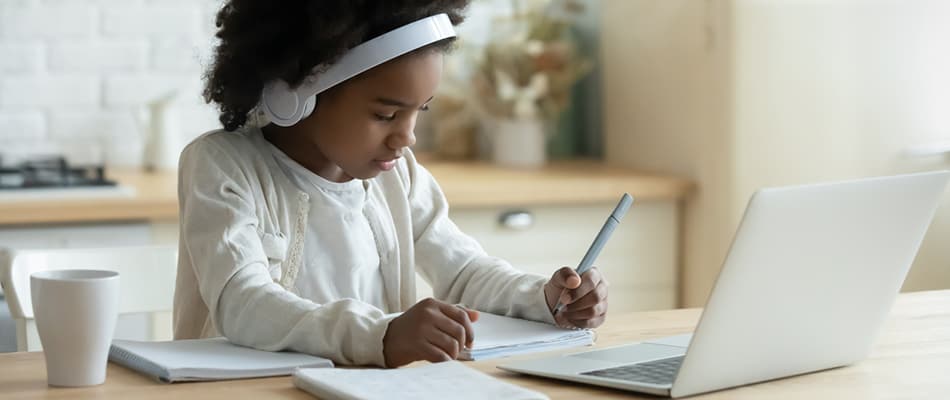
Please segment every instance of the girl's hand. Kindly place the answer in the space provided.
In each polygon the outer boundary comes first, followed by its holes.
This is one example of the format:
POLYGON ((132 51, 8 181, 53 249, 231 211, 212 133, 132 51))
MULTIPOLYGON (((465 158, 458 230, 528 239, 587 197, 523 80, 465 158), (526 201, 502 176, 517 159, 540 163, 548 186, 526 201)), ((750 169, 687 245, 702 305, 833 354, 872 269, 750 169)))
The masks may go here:
POLYGON ((472 323, 478 319, 478 312, 430 298, 426 298, 414 305, 402 315, 390 321, 387 331, 383 339, 385 364, 389 367, 398 367, 414 361, 425 360, 432 362, 442 362, 456 359, 464 347, 471 347, 474 339, 472 323))
POLYGON ((549 309, 552 313, 559 299, 562 304, 560 311, 553 315, 558 326, 566 327, 594 328, 599 326, 605 321, 608 303, 607 304, 608 284, 595 266, 580 276, 570 267, 563 267, 554 273, 551 279, 544 285, 544 293, 549 309))

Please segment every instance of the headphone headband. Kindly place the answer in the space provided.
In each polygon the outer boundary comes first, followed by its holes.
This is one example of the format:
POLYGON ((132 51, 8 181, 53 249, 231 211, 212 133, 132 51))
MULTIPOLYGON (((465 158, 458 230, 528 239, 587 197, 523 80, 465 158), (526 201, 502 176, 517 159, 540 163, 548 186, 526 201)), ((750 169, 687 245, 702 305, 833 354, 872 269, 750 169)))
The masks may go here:
POLYGON ((443 13, 424 18, 400 27, 350 49, 336 62, 321 72, 325 65, 317 66, 311 75, 298 88, 290 88, 285 81, 278 79, 266 84, 262 92, 260 107, 266 117, 275 124, 284 127, 294 125, 313 111, 316 95, 365 71, 402 55, 436 42, 457 36, 448 16, 443 13))

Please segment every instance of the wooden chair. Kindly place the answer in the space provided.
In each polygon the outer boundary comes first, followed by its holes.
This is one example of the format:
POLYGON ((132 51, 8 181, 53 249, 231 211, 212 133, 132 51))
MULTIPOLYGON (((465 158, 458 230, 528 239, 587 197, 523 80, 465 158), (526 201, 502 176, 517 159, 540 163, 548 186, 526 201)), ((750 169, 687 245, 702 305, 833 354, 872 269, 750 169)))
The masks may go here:
POLYGON ((0 279, 11 314, 16 324, 17 351, 35 351, 42 350, 33 315, 30 285, 30 275, 35 272, 56 269, 104 269, 120 272, 119 314, 146 313, 151 314, 151 330, 149 340, 165 340, 171 338, 171 313, 177 268, 177 248, 170 246, 136 246, 130 247, 36 250, 18 250, 6 249, 0 250, 0 279))

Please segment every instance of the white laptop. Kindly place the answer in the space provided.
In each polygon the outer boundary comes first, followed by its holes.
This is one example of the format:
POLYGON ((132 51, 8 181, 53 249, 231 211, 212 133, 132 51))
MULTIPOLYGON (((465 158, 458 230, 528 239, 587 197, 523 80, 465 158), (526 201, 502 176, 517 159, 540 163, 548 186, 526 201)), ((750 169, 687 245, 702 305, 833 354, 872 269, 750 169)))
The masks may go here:
POLYGON ((512 362, 498 366, 504 370, 666 396, 680 397, 852 364, 866 358, 912 263, 950 177, 950 171, 933 172, 832 183, 759 190, 752 196, 696 330, 693 334, 578 353, 512 362))

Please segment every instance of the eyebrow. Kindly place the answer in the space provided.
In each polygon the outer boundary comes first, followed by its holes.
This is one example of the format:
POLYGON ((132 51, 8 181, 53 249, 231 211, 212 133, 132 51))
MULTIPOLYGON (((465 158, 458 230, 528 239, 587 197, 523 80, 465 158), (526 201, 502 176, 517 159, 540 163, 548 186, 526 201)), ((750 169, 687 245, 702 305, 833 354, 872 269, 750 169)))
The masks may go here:
MULTIPOLYGON (((398 107, 407 108, 411 107, 411 105, 402 101, 394 99, 382 97, 376 98, 376 102, 386 105, 390 106, 394 106, 398 107)), ((434 97, 434 96, 426 100, 423 104, 429 103, 434 97)))

